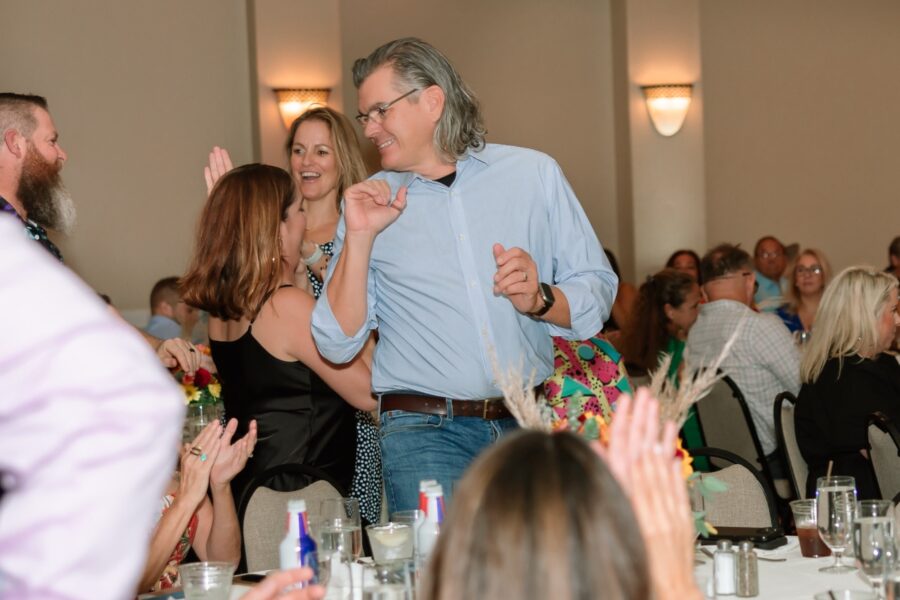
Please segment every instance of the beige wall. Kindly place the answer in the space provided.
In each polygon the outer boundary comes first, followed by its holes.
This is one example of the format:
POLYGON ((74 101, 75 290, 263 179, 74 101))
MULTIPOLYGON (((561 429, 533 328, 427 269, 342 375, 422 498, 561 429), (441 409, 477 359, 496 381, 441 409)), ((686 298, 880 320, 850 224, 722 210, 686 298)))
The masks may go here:
POLYGON ((2 89, 46 95, 69 160, 62 174, 79 208, 77 229, 61 245, 67 262, 92 286, 111 295, 116 304, 125 309, 145 309, 151 287, 159 277, 182 273, 189 255, 195 221, 206 196, 201 167, 212 144, 228 145, 242 163, 251 157, 250 97, 245 8, 244 0, 156 0, 152 2, 116 2, 96 0, 73 2, 29 2, 2 0, 0 9, 5 27, 0 39, 0 53, 3 57, 2 89))
MULTIPOLYGON (((343 0, 341 4, 341 31, 345 74, 349 74, 353 60, 368 54, 381 44, 397 37, 414 36, 425 39, 445 52, 480 98, 486 117, 489 141, 531 147, 552 155, 561 165, 603 243, 615 248, 618 234, 615 192, 615 164, 613 140, 612 67, 609 2, 594 0, 560 0, 551 4, 538 0, 499 1, 461 0, 450 3, 438 0, 396 0, 389 2, 372 2, 368 0, 343 0)), ((356 114, 356 96, 348 76, 345 110, 356 114)))
POLYGON ((900 96, 900 4, 894 0, 869 0, 863 3, 840 0, 759 0, 752 2, 701 0, 708 242, 739 241, 750 249, 757 238, 767 233, 824 250, 837 268, 863 262, 885 266, 888 242, 900 232, 900 151, 896 150, 900 132, 896 101, 900 96))
POLYGON ((261 162, 288 168, 284 145, 288 131, 285 127, 278 111, 273 88, 331 88, 328 105, 340 109, 343 102, 338 0, 253 0, 255 65, 257 75, 258 117, 261 162))
POLYGON ((685 0, 675 3, 665 0, 626 0, 627 59, 628 81, 616 83, 627 85, 627 90, 619 90, 627 98, 630 148, 630 155, 620 155, 621 161, 630 157, 634 271, 638 283, 662 267, 670 254, 678 248, 692 248, 702 252, 706 245, 703 138, 704 128, 700 61, 699 6, 697 0, 685 0), (668 83, 695 83, 692 102, 682 129, 672 137, 665 137, 657 133, 650 120, 640 86, 668 83))

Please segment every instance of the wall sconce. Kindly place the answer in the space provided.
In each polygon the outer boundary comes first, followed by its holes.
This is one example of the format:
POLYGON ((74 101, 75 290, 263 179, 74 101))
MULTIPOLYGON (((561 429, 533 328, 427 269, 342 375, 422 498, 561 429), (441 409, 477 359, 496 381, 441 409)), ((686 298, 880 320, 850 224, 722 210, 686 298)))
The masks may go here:
POLYGON ((285 126, 289 129, 294 120, 305 111, 314 105, 326 105, 330 93, 330 89, 275 89, 279 110, 285 126))
POLYGON ((662 84, 658 85, 641 86, 652 123, 659 134, 666 137, 672 136, 681 129, 691 102, 693 84, 662 84))

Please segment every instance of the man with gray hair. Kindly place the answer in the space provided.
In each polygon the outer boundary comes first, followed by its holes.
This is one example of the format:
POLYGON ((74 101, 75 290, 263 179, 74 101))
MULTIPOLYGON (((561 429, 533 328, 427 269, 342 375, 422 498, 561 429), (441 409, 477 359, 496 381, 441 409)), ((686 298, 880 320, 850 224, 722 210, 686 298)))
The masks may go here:
POLYGON ((516 425, 502 401, 497 375, 512 369, 541 383, 553 370, 551 335, 582 340, 600 331, 613 302, 618 282, 584 213, 556 161, 534 150, 485 143, 481 110, 474 95, 444 55, 422 40, 407 38, 389 42, 354 64, 353 75, 358 92, 359 122, 380 153, 383 171, 348 189, 325 289, 313 313, 313 335, 322 355, 341 364, 355 357, 374 328, 380 333, 373 364, 373 388, 380 398, 382 452, 387 496, 391 510, 416 509, 419 480, 436 478, 449 496, 452 486, 479 451, 516 425))
POLYGON ((777 316, 758 313, 750 308, 756 286, 756 279, 751 258, 747 252, 731 244, 722 244, 709 251, 701 260, 700 271, 703 290, 708 302, 702 306, 697 320, 688 335, 686 353, 698 365, 709 365, 716 359, 734 332, 740 328, 737 339, 721 366, 722 371, 731 378, 743 394, 749 408, 754 426, 766 456, 770 472, 775 479, 787 476, 778 455, 774 426, 774 401, 777 394, 786 391, 797 394, 800 388, 799 373, 799 354, 788 330, 777 316))
POLYGON ((60 172, 68 156, 58 143, 59 134, 49 113, 46 99, 41 96, 11 93, 0 93, 0 128, 3 138, 0 144, 0 210, 17 215, 29 235, 40 243, 58 259, 62 260, 60 252, 47 236, 46 228, 67 232, 74 221, 75 212, 73 203, 61 182, 60 172))

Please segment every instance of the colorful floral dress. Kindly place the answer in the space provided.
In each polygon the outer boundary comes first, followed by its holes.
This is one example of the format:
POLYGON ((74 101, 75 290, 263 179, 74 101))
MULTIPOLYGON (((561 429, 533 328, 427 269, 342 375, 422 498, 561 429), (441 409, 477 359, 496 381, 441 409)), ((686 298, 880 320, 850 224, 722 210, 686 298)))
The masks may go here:
POLYGON ((554 423, 567 418, 570 399, 579 392, 585 402, 581 408, 582 413, 590 412, 595 415, 601 415, 608 423, 616 403, 622 393, 632 393, 622 356, 605 337, 599 334, 589 339, 581 341, 572 341, 557 337, 553 337, 555 373, 544 383, 544 390, 547 401, 553 412, 552 417, 554 423))
MULTIPOLYGON (((195 512, 192 516, 184 533, 183 533, 171 555, 159 580, 152 589, 153 592, 157 592, 175 587, 179 585, 178 565, 183 562, 193 543, 196 533, 198 525, 198 517, 195 512)), ((161 509, 159 515, 160 520, 163 514, 173 505, 175 498, 175 494, 168 494, 162 500, 161 509)))

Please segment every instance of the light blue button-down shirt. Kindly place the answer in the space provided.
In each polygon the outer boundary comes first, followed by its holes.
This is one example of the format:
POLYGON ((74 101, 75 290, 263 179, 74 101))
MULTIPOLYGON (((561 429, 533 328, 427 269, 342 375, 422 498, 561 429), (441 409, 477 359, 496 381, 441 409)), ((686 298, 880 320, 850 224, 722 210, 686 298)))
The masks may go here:
POLYGON ((340 257, 345 228, 343 220, 339 224, 335 245, 335 257, 326 276, 326 286, 313 313, 312 332, 320 353, 333 362, 345 363, 359 352, 371 329, 378 328, 379 336, 373 363, 373 391, 410 391, 445 397, 472 399, 499 396, 491 359, 494 355, 502 369, 521 367, 525 380, 534 369, 536 383, 548 377, 554 368, 551 335, 583 340, 600 331, 613 303, 618 283, 589 222, 557 163, 545 154, 527 149, 491 144, 458 160, 456 178, 450 187, 411 173, 381 172, 372 177, 386 180, 395 194, 400 186, 408 185, 407 206, 398 218, 375 238, 369 267, 366 323, 353 337, 344 335, 329 304, 327 280, 340 257), (565 329, 519 314, 507 298, 492 293, 496 265, 492 249, 494 243, 525 249, 535 261, 541 281, 555 285, 565 294, 570 308, 572 329, 565 329))

